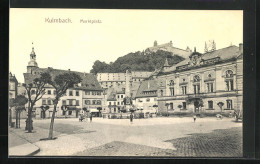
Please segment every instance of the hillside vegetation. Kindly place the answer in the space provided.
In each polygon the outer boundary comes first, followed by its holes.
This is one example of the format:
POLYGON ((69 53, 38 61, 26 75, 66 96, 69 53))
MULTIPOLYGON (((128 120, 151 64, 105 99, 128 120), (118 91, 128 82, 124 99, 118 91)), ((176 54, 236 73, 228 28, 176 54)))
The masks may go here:
POLYGON ((182 57, 177 55, 173 55, 171 52, 160 50, 156 51, 158 52, 153 52, 149 54, 143 54, 145 53, 139 51, 134 53, 130 53, 124 56, 120 57, 114 62, 112 62, 108 64, 104 62, 99 61, 99 60, 95 61, 90 72, 95 74, 98 73, 121 73, 126 71, 127 69, 131 71, 153 71, 156 69, 160 68, 164 65, 166 57, 168 60, 169 65, 174 65, 185 59, 182 57))

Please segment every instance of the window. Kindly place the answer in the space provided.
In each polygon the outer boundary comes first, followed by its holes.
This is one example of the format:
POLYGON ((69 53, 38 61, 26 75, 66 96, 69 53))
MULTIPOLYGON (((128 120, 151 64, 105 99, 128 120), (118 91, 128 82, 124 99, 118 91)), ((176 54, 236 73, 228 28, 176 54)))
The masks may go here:
POLYGON ((66 100, 62 100, 62 105, 66 105, 66 100))
POLYGON ((90 95, 90 91, 85 91, 85 95, 90 95))
POLYGON ((208 78, 211 78, 213 76, 210 74, 208 74, 208 78))
POLYGON ((122 100, 121 105, 124 105, 124 102, 122 100))
POLYGON ((120 98, 119 94, 118 97, 119 98, 120 98))
POLYGON ((160 93, 161 96, 163 96, 163 90, 161 90, 160 93))
POLYGON ((76 96, 79 96, 79 91, 76 91, 76 96))
POLYGON ((226 77, 225 75, 226 81, 225 79, 226 85, 226 90, 229 91, 233 91, 234 89, 233 78, 234 74, 233 76, 233 71, 229 70, 226 71, 226 77))
POLYGON ((120 102, 117 102, 117 105, 120 105, 120 102))
POLYGON ((174 85, 174 81, 172 80, 171 79, 169 85, 172 86, 174 85))
POLYGON ((196 94, 200 93, 200 85, 198 84, 196 85, 194 85, 194 94, 196 94))
POLYGON ((227 100, 227 109, 232 109, 232 100, 227 100))
POLYGON ((69 100, 69 105, 72 106, 73 104, 73 100, 69 100))
POLYGON ((50 99, 49 101, 48 99, 48 105, 51 105, 52 104, 50 99))
POLYGON ((32 95, 35 94, 35 90, 31 90, 31 93, 32 95))
POLYGON ((96 105, 96 100, 92 100, 92 104, 95 105, 96 105))
POLYGON ((208 109, 213 109, 213 101, 208 101, 208 109))
POLYGON ((173 110, 173 103, 170 103, 170 109, 173 110))
POLYGON ((233 71, 229 70, 227 70, 226 73, 226 78, 232 78, 233 76, 233 71))
POLYGON ((97 92, 97 95, 101 95, 101 92, 97 92))
POLYGON ((101 105, 101 101, 99 100, 97 100, 97 105, 101 105))
POLYGON ((116 112, 116 108, 114 108, 114 112, 116 112))
POLYGON ((47 91, 48 95, 51 95, 51 90, 49 90, 47 91))
POLYGON ((121 98, 123 98, 123 95, 121 95, 121 98))
POLYGON ((109 102, 109 105, 111 105, 111 102, 109 102))
POLYGON ((72 111, 71 110, 67 112, 69 113, 67 114, 72 115, 72 111))
POLYGON ((96 92, 92 91, 92 95, 96 95, 96 92))
POLYGON ((182 94, 185 95, 187 94, 187 86, 182 86, 182 94))
POLYGON ((170 92, 171 96, 174 96, 174 88, 172 88, 174 87, 170 88, 170 92))
POLYGON ((147 97, 146 102, 150 102, 150 98, 148 98, 147 97))
POLYGON ((193 79, 195 83, 196 82, 199 82, 200 81, 200 77, 197 75, 195 75, 193 79))
POLYGON ((87 105, 90 105, 90 100, 85 100, 85 104, 87 105))
POLYGON ((42 105, 46 105, 46 100, 43 99, 42 101, 42 105))
POLYGON ((207 83, 207 89, 208 93, 213 92, 213 83, 207 83))
POLYGON ((227 91, 233 91, 234 90, 233 83, 233 79, 228 80, 226 81, 226 85, 227 91))
POLYGON ((186 102, 182 102, 183 109, 186 109, 186 102))
POLYGON ((79 106, 79 100, 76 100, 76 106, 79 106))
POLYGON ((69 91, 69 96, 73 96, 73 91, 69 91))

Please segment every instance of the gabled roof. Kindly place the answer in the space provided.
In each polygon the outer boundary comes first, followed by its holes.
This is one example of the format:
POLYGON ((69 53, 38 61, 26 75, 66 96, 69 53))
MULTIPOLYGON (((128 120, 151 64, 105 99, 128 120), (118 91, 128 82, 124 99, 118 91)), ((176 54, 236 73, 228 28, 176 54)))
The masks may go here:
MULTIPOLYGON (((72 72, 70 73, 75 73, 81 77, 82 79, 81 86, 76 87, 74 87, 78 89, 89 90, 97 90, 102 91, 102 89, 96 78, 93 74, 87 73, 78 72, 74 71, 64 70, 49 68, 37 68, 37 69, 33 71, 33 74, 29 73, 24 73, 25 83, 26 84, 28 84, 32 82, 35 78, 40 77, 40 73, 45 72, 49 72, 52 77, 54 77, 60 74, 67 73, 72 72)), ((47 85, 46 87, 51 87, 47 85)))
POLYGON ((156 97, 157 95, 157 94, 153 92, 156 91, 157 91, 158 85, 158 81, 155 79, 151 79, 153 80, 148 80, 142 81, 142 82, 139 87, 137 91, 136 98, 147 97, 156 97), (146 92, 146 94, 143 93, 146 92))
MULTIPOLYGON (((219 61, 223 61, 222 62, 230 59, 239 57, 241 54, 240 50, 239 52, 239 47, 232 45, 234 46, 231 46, 217 50, 209 52, 202 54, 201 53, 201 57, 202 61, 208 60, 210 59, 219 58, 219 61)), ((175 65, 172 66, 163 72, 169 72, 176 71, 176 68, 180 66, 189 65, 190 61, 190 58, 188 58, 180 62, 175 65)), ((200 54, 197 52, 193 52, 198 54, 200 54)), ((191 56, 193 55, 192 53, 191 56)))

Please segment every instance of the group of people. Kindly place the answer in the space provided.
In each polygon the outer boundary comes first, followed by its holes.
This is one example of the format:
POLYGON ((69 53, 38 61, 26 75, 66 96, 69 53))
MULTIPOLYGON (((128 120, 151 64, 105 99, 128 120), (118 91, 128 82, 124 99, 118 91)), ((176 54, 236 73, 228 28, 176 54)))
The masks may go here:
MULTIPOLYGON (((79 119, 80 123, 81 122, 84 120, 88 121, 87 120, 87 117, 88 119, 87 115, 80 114, 79 119)), ((91 112, 89 116, 90 122, 92 122, 92 116, 91 112)))

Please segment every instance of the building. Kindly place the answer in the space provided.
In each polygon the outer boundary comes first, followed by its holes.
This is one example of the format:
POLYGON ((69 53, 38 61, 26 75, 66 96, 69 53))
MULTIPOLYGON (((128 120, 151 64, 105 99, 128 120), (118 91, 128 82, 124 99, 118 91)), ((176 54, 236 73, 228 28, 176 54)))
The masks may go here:
POLYGON ((9 76, 9 99, 13 98, 17 98, 16 97, 18 94, 18 82, 15 76, 16 75, 13 75, 10 71, 9 76))
MULTIPOLYGON (((243 104, 243 43, 238 46, 231 46, 202 54, 195 50, 187 59, 173 66, 169 66, 166 62, 163 68, 155 74, 153 76, 158 82, 157 96, 159 112, 163 113, 165 112, 170 113, 183 112, 206 113, 218 113, 222 112, 225 113, 234 112, 234 110, 242 110, 243 104), (223 102, 225 106, 220 107, 218 102, 223 102)), ((142 92, 146 91, 144 88, 142 92)))
POLYGON ((158 105, 157 97, 158 83, 157 79, 153 79, 151 80, 147 80, 143 81, 139 87, 136 95, 134 98, 134 105, 136 108, 137 109, 141 110, 145 113, 157 113, 158 105))
MULTIPOLYGON (((67 90, 67 93, 62 97, 57 106, 57 112, 56 117, 78 117, 79 113, 85 109, 93 113, 97 113, 100 111, 96 110, 102 108, 102 102, 103 90, 99 84, 96 78, 93 74, 88 73, 84 73, 68 70, 54 69, 50 67, 46 68, 39 68, 36 59, 36 55, 33 48, 30 56, 30 60, 27 67, 27 73, 24 73, 25 84, 28 84, 32 82, 34 78, 39 77, 41 72, 48 72, 52 76, 56 76, 60 74, 72 72, 77 74, 82 78, 82 82, 67 90)), ((42 108, 46 107, 50 108, 45 112, 46 117, 51 117, 53 109, 54 109, 53 100, 55 96, 55 90, 50 84, 45 85, 46 92, 39 101, 37 101, 34 107, 33 113, 36 118, 42 118, 43 116, 42 108)), ((34 95, 35 93, 34 87, 31 91, 31 94, 34 95)))
POLYGON ((104 107, 105 111, 104 113, 117 113, 124 112, 125 108, 125 105, 124 100, 126 96, 126 92, 124 87, 115 87, 117 88, 112 88, 108 89, 108 93, 106 99, 106 106, 104 107))
POLYGON ((120 85, 125 85, 126 83, 126 79, 128 75, 132 84, 132 82, 135 83, 140 82, 149 77, 152 73, 153 72, 137 71, 132 71, 132 72, 128 74, 126 73, 98 73, 97 75, 97 79, 101 86, 101 87, 105 89, 113 87, 118 87, 120 85))
POLYGON ((162 45, 158 45, 157 41, 154 41, 154 43, 153 47, 150 47, 145 50, 145 52, 146 54, 158 51, 158 50, 169 51, 167 52, 172 52, 173 55, 177 55, 176 54, 184 58, 188 58, 191 53, 192 53, 190 49, 188 48, 190 47, 185 48, 187 49, 185 50, 179 48, 173 47, 173 44, 171 40, 169 43, 161 44, 162 45))

